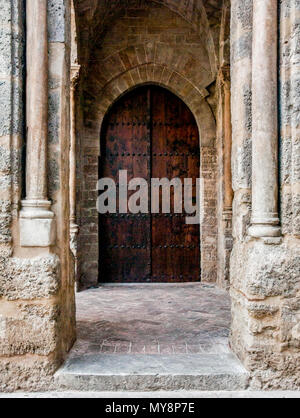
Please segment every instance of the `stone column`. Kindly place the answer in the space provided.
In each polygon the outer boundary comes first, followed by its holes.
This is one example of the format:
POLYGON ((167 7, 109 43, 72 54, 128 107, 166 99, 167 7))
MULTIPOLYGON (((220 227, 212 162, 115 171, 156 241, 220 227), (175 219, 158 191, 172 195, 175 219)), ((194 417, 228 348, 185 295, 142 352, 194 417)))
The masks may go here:
POLYGON ((230 82, 228 79, 224 79, 223 85, 224 87, 224 212, 232 212, 233 193, 232 182, 232 169, 231 164, 232 142, 232 137, 231 114, 231 101, 230 82))
POLYGON ((70 108, 71 110, 71 121, 70 144, 70 247, 74 256, 75 260, 75 267, 76 269, 77 249, 77 237, 79 229, 76 223, 76 100, 75 96, 77 83, 79 75, 80 67, 79 65, 72 65, 71 70, 71 98, 70 96, 71 104, 70 108))
POLYGON ((222 216, 224 224, 224 253, 225 257, 224 262, 224 279, 229 282, 230 260, 230 256, 233 244, 232 229, 232 207, 234 195, 232 184, 232 166, 231 162, 232 150, 232 134, 231 111, 231 99, 230 69, 228 69, 224 76, 223 88, 224 94, 224 203, 222 216))
POLYGON ((223 66, 219 72, 219 92, 220 96, 219 101, 220 113, 218 119, 218 134, 220 137, 218 147, 219 156, 221 156, 219 169, 222 179, 219 190, 219 195, 222 201, 219 201, 222 208, 222 219, 220 219, 218 231, 218 241, 219 245, 218 256, 218 284, 223 287, 228 287, 229 279, 229 272, 230 256, 233 244, 232 229, 232 207, 233 199, 232 176, 231 158, 232 148, 232 134, 231 111, 230 71, 230 66, 223 66))
POLYGON ((48 51, 47 28, 47 0, 27 0, 26 5, 27 48, 26 55, 27 74, 26 89, 26 102, 27 110, 26 121, 27 125, 26 188, 26 199, 22 203, 22 209, 20 213, 20 245, 26 247, 48 247, 54 244, 55 234, 54 214, 51 210, 51 203, 47 197, 47 144, 48 122, 48 51))
POLYGON ((249 234, 254 237, 275 237, 280 236, 278 209, 278 89, 277 71, 278 25, 277 19, 278 11, 278 0, 253 0, 253 46, 252 69, 252 142, 252 219, 249 234))

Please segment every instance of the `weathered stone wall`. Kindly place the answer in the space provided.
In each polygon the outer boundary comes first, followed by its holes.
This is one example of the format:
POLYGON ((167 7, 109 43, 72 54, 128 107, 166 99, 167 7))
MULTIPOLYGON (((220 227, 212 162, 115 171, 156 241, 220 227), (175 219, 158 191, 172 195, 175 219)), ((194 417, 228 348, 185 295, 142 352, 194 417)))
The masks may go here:
MULTIPOLYGON (((209 99, 210 94, 206 87, 213 83, 216 77, 214 49, 202 40, 213 36, 208 31, 207 23, 196 28, 192 18, 197 18, 190 13, 190 19, 186 20, 174 11, 158 2, 139 1, 120 9, 116 16, 111 20, 109 30, 97 38, 89 54, 88 66, 84 69, 80 90, 82 97, 79 103, 82 121, 82 126, 78 128, 79 148, 82 154, 78 158, 78 166, 82 176, 78 180, 78 199, 81 203, 78 222, 80 229, 78 244, 78 269, 79 281, 83 287, 96 285, 98 281, 98 215, 96 209, 98 170, 101 123, 106 113, 115 100, 128 90, 144 83, 153 83, 161 85, 169 89, 185 101, 194 114, 199 127, 201 140, 201 175, 204 179, 205 200, 204 204, 205 216, 201 227, 202 249, 202 277, 204 281, 216 281, 217 273, 217 232, 216 209, 217 202, 216 181, 216 153, 215 144, 216 130, 214 117, 215 105, 214 95, 209 99)), ((205 19, 202 10, 201 19, 205 19)))
POLYGON ((0 188, 0 255, 2 259, 8 258, 12 252, 12 224, 17 216, 18 203, 20 199, 20 184, 21 164, 24 124, 24 104, 23 100, 24 88, 24 20, 24 12, 22 2, 17 0, 13 2, 6 0, 0 2, 1 41, 0 58, 0 75, 1 79, 0 86, 0 172, 1 179, 0 188))
POLYGON ((252 377, 251 384, 252 388, 275 389, 294 389, 300 386, 300 339, 299 329, 300 307, 299 289, 300 281, 300 255, 299 236, 297 230, 297 213, 300 206, 297 202, 299 157, 297 150, 298 109, 297 68, 299 37, 298 24, 300 13, 300 5, 298 1, 280 1, 280 8, 280 164, 280 214, 283 236, 279 239, 257 239, 248 237, 247 232, 250 222, 251 198, 251 135, 252 131, 251 100, 251 53, 252 1, 234 0, 232 4, 232 14, 231 37, 232 53, 231 62, 232 72, 233 164, 234 192, 235 190, 233 224, 234 246, 231 258, 231 273, 232 321, 231 340, 232 347, 250 371, 252 377))
POLYGON ((61 287, 58 301, 60 314, 58 324, 60 335, 58 342, 60 351, 58 355, 60 360, 72 346, 75 339, 75 329, 74 264, 70 249, 70 238, 69 219, 70 215, 69 196, 69 162, 70 140, 70 78, 71 18, 71 11, 70 0, 53 0, 48 3, 48 26, 49 58, 49 128, 48 173, 49 195, 53 203, 52 207, 57 219, 57 241, 53 252, 59 257, 61 265, 61 287))
POLYGON ((18 217, 21 197, 25 195, 24 184, 24 166, 21 166, 21 154, 25 147, 24 127, 25 123, 25 73, 24 69, 25 57, 25 2, 21 0, 0 0, 0 25, 1 29, 0 44, 0 196, 0 392, 21 389, 40 389, 49 387, 53 374, 75 339, 74 290, 72 264, 69 254, 69 236, 68 221, 69 215, 67 179, 68 175, 69 127, 69 32, 69 2, 61 0, 49 1, 48 6, 49 76, 49 165, 48 176, 49 194, 52 200, 57 224, 57 243, 51 250, 38 248, 22 248, 19 244, 18 217))
POLYGON ((299 1, 281 1, 281 23, 280 28, 281 32, 280 47, 280 75, 281 123, 281 171, 280 175, 281 181, 281 204, 283 233, 300 237, 300 145, 299 122, 300 88, 300 77, 299 73, 300 53, 299 47, 300 35, 299 25, 300 7, 299 1))

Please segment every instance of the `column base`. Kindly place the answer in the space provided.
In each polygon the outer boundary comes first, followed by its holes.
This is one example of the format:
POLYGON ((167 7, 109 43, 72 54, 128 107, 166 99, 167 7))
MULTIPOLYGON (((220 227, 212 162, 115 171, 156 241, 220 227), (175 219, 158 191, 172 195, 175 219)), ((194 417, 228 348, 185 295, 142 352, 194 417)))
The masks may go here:
POLYGON ((267 237, 265 238, 274 237, 280 237, 281 235, 281 229, 279 225, 265 224, 252 224, 252 225, 248 230, 248 234, 252 237, 258 238, 262 238, 267 237))
POLYGON ((20 212, 20 217, 19 221, 20 229, 20 245, 23 247, 49 247, 55 244, 56 230, 56 225, 53 212, 51 210, 51 202, 44 200, 24 200, 22 203, 22 208, 20 212))
POLYGON ((70 224, 70 248, 73 254, 75 259, 76 259, 77 255, 77 239, 79 231, 79 226, 72 222, 70 224))
POLYGON ((225 224, 227 229, 231 229, 232 227, 232 219, 233 215, 232 213, 232 209, 226 209, 226 207, 223 211, 222 216, 222 218, 225 224))

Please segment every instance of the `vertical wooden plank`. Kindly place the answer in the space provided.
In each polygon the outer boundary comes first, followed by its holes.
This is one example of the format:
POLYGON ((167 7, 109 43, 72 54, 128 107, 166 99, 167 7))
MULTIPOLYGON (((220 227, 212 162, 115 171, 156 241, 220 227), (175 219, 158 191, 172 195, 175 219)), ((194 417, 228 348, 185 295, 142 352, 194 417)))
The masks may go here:
MULTIPOLYGON (((118 185, 119 170, 128 170, 128 182, 133 178, 140 177, 150 181, 150 138, 148 87, 134 91, 123 97, 114 105, 106 119, 102 137, 102 148, 103 162, 101 172, 101 177, 109 177, 115 180, 118 185)), ((150 253, 151 249, 150 236, 150 216, 142 214, 121 214, 118 210, 116 215, 99 215, 99 229, 100 251, 99 257, 100 271, 100 282, 142 282, 150 280, 150 253)), ((129 191, 128 197, 134 193, 129 191)))
MULTIPOLYGON (((198 129, 193 115, 184 103, 170 92, 157 87, 152 87, 152 177, 157 178, 165 177, 170 180, 176 177, 180 178, 183 184, 185 178, 192 178, 194 185, 200 173, 200 154, 198 129)), ((186 214, 175 214, 174 209, 174 194, 172 189, 171 196, 171 214, 152 214, 152 248, 153 282, 188 282, 200 280, 200 225, 186 225, 185 220, 186 214)), ((192 191, 195 195, 195 186, 192 191)))

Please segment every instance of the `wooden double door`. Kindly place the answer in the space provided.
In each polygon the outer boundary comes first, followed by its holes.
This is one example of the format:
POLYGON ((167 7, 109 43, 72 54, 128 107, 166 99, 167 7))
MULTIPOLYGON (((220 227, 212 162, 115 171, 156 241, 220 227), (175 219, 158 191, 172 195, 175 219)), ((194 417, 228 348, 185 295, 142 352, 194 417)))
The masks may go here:
MULTIPOLYGON (((106 117, 101 135, 100 177, 113 178, 119 188, 119 170, 127 170, 128 182, 134 178, 144 178, 149 185, 149 213, 120 213, 119 208, 115 214, 99 215, 99 237, 100 245, 99 264, 100 268, 99 277, 100 282, 120 283, 177 282, 191 282, 200 281, 200 225, 187 225, 186 220, 186 213, 175 213, 173 199, 174 191, 171 187, 171 213, 163 213, 160 206, 160 213, 151 213, 151 178, 167 179, 180 178, 184 183, 184 178, 193 178, 193 201, 195 202, 196 178, 199 178, 200 157, 198 128, 191 112, 181 100, 170 92, 157 86, 145 86, 131 91, 116 102, 106 117)), ((135 192, 128 192, 128 198, 135 192)))

